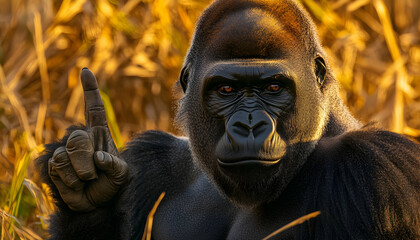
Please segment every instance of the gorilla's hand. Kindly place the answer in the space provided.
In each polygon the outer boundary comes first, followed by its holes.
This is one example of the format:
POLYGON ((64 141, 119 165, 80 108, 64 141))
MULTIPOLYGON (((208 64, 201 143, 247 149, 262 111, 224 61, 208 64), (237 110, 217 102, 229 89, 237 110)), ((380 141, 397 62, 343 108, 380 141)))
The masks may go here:
POLYGON ((125 161, 119 158, 119 153, 114 143, 107 125, 106 117, 104 108, 97 85, 96 80, 92 72, 86 68, 82 70, 81 79, 84 91, 85 101, 85 115, 87 130, 75 130, 69 137, 65 146, 57 148, 48 163, 49 171, 49 175, 56 186, 62 198, 69 208, 75 211, 90 211, 110 201, 118 191, 128 177, 128 167, 125 161))

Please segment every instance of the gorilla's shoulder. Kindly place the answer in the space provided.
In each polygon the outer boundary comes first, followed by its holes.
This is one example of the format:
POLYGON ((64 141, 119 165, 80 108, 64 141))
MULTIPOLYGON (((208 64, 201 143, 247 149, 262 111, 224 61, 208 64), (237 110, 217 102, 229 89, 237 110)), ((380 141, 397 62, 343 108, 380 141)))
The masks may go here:
POLYGON ((366 163, 379 164, 384 163, 383 159, 393 162, 397 162, 405 159, 412 164, 420 164, 420 144, 417 143, 402 135, 392 132, 370 127, 366 127, 356 131, 351 131, 335 137, 322 139, 319 143, 319 149, 321 153, 327 151, 334 156, 338 154, 345 159, 350 160, 356 158, 361 158, 360 160, 366 163))
POLYGON ((195 169, 189 147, 188 139, 184 137, 177 137, 171 134, 160 131, 153 130, 141 133, 135 137, 126 145, 126 149, 122 153, 122 157, 126 160, 130 167, 131 176, 132 174, 138 177, 155 178, 159 178, 160 183, 165 182, 169 185, 176 184, 187 184, 191 179, 195 177, 195 169))
POLYGON ((123 153, 132 156, 146 157, 150 155, 155 155, 172 157, 181 158, 189 158, 191 155, 189 148, 188 139, 184 137, 177 137, 171 134, 162 131, 150 130, 151 131, 146 131, 140 134, 135 137, 127 144, 126 149, 123 153))
POLYGON ((408 239, 416 234, 411 227, 413 223, 420 224, 420 216, 415 212, 407 209, 419 209, 420 187, 420 145, 401 135, 387 131, 369 128, 362 128, 361 130, 353 131, 334 137, 320 140, 303 173, 310 177, 310 186, 313 196, 318 196, 317 200, 310 200, 307 205, 314 209, 324 209, 324 214, 320 219, 327 219, 326 222, 341 221, 345 212, 348 226, 337 227, 336 232, 344 232, 346 229, 353 233, 380 235, 390 237, 387 239, 408 239), (373 229, 375 233, 368 233, 373 229))
POLYGON ((369 178, 374 178, 374 182, 380 179, 389 178, 393 178, 398 179, 397 187, 403 180, 416 179, 419 183, 420 179, 418 172, 420 168, 420 144, 417 143, 402 135, 389 131, 367 127, 356 131, 351 131, 336 137, 321 139, 313 156, 320 161, 324 161, 325 165, 337 170, 349 171, 347 175, 360 174, 367 174, 369 178))

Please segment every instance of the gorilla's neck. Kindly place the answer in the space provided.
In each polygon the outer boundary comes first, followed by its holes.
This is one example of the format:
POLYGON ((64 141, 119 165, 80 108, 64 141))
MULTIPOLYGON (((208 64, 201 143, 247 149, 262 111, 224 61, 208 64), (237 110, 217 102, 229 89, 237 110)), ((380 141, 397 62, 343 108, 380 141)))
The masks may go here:
POLYGON ((345 132, 358 129, 362 127, 362 124, 350 113, 348 109, 344 104, 341 98, 337 95, 333 95, 330 99, 330 110, 328 122, 326 126, 325 131, 323 135, 325 137, 331 137, 339 135, 345 132))

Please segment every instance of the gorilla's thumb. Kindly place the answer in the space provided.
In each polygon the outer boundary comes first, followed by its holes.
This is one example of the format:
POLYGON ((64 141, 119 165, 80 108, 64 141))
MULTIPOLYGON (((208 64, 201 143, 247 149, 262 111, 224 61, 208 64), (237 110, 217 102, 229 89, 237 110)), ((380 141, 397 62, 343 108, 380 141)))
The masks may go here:
POLYGON ((95 152, 94 157, 95 165, 107 175, 109 179, 113 181, 115 184, 120 185, 125 182, 128 176, 128 166, 126 162, 118 157, 106 152, 102 151, 99 151, 95 152))

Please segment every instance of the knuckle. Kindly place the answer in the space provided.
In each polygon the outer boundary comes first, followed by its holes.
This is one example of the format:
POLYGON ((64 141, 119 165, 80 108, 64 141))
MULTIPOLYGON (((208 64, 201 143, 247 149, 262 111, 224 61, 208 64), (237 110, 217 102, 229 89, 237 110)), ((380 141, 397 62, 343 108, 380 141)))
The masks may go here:
POLYGON ((90 180, 98 178, 97 177, 95 171, 91 171, 83 169, 80 169, 76 170, 76 173, 79 178, 86 181, 86 180, 90 180))
POLYGON ((83 188, 83 183, 79 178, 70 164, 67 166, 66 166, 62 169, 58 173, 62 180, 65 185, 71 188, 76 190, 81 188, 82 186, 83 188))
POLYGON ((65 183, 67 186, 73 189, 80 189, 83 185, 83 183, 77 178, 68 178, 65 183))
POLYGON ((62 146, 58 148, 54 151, 52 159, 57 163, 60 163, 64 162, 68 159, 66 149, 64 146, 62 146))
POLYGON ((66 145, 67 151, 84 150, 90 150, 92 147, 89 135, 86 131, 81 130, 77 130, 73 132, 69 137, 66 145))
POLYGON ((83 212, 92 210, 95 208, 94 207, 88 200, 84 195, 83 193, 74 193, 69 195, 68 195, 64 198, 63 199, 64 201, 71 210, 75 211, 79 211, 83 212))
POLYGON ((115 171, 113 175, 114 179, 118 185, 120 185, 124 183, 128 176, 129 170, 128 165, 124 160, 117 158, 118 161, 113 165, 115 166, 114 169, 115 171))
POLYGON ((55 169, 55 166, 53 158, 50 158, 48 162, 48 173, 51 178, 56 177, 58 177, 58 174, 55 169))
POLYGON ((104 105, 96 103, 89 106, 89 111, 93 112, 97 111, 95 112, 101 112, 99 113, 105 112, 105 110, 104 105))
POLYGON ((96 206, 100 205, 102 201, 105 201, 106 195, 106 190, 104 193, 103 188, 105 187, 97 186, 96 185, 96 189, 90 187, 88 191, 86 191, 86 197, 88 201, 89 201, 91 205, 96 206), (98 197, 98 195, 101 195, 101 197, 98 197), (99 189, 100 188, 102 189, 99 189))

